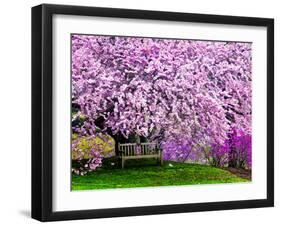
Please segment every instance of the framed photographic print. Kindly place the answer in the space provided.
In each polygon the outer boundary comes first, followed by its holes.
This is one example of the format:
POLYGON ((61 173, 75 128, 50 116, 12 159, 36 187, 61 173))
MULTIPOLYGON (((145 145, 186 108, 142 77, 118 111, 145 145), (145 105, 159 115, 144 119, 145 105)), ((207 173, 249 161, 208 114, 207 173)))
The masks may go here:
POLYGON ((56 5, 43 4, 32 8, 32 217, 41 221, 47 221, 127 216, 246 208, 269 207, 274 205, 274 25, 273 19, 122 9, 56 5))

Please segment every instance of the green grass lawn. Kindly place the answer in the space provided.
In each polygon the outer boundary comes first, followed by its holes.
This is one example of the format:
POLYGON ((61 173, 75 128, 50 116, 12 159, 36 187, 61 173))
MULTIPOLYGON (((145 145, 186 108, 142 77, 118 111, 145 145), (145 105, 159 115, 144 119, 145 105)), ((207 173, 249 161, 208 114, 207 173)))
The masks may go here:
POLYGON ((205 165, 185 163, 179 163, 167 161, 164 161, 163 166, 156 165, 156 161, 152 159, 152 160, 147 159, 145 160, 127 160, 125 170, 115 166, 111 166, 110 163, 104 164, 104 167, 96 171, 83 176, 79 176, 74 174, 72 176, 72 190, 82 190, 101 189, 124 188, 160 186, 188 185, 203 184, 233 183, 238 182, 248 182, 249 180, 241 178, 225 170, 205 165))

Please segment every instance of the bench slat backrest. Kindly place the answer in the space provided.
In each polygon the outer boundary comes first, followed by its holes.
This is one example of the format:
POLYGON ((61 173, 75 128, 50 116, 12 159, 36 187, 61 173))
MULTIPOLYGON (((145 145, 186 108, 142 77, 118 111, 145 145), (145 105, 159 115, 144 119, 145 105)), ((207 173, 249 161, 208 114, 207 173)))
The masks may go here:
POLYGON ((118 144, 119 151, 120 151, 122 156, 126 156, 145 155, 150 155, 155 154, 155 155, 159 154, 160 150, 159 145, 156 143, 141 143, 140 146, 140 150, 138 150, 137 151, 138 147, 137 143, 127 143, 125 144, 118 144))

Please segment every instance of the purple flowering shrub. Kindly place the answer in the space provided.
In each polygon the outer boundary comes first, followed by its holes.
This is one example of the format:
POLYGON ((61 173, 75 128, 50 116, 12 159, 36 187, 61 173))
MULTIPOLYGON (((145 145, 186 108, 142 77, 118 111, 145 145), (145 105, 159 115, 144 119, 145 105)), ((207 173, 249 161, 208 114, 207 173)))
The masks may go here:
POLYGON ((229 148, 227 144, 227 143, 223 145, 215 144, 213 144, 207 147, 202 148, 202 150, 207 161, 210 165, 218 167, 224 167, 228 165, 228 160, 229 148))
POLYGON ((229 166, 227 167, 244 168, 248 168, 248 169, 252 167, 252 148, 251 135, 247 134, 240 130, 232 129, 229 134, 229 138, 225 141, 224 145, 214 144, 211 145, 206 148, 202 148, 205 156, 209 164, 215 166, 220 167, 224 167, 229 166))
POLYGON ((230 167, 243 168, 251 168, 252 166, 252 139, 251 135, 247 134, 246 134, 242 131, 237 130, 233 129, 231 134, 230 135, 230 139, 228 140, 229 144, 229 160, 228 164, 230 167))

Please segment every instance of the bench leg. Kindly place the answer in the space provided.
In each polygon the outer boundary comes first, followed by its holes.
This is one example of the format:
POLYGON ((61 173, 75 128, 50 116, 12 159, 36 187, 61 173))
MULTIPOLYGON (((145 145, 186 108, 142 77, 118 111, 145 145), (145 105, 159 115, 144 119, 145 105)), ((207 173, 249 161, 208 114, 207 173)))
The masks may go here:
POLYGON ((125 161, 122 157, 122 168, 123 170, 124 166, 125 161))
POLYGON ((163 164, 162 152, 159 153, 159 159, 161 167, 163 164))

